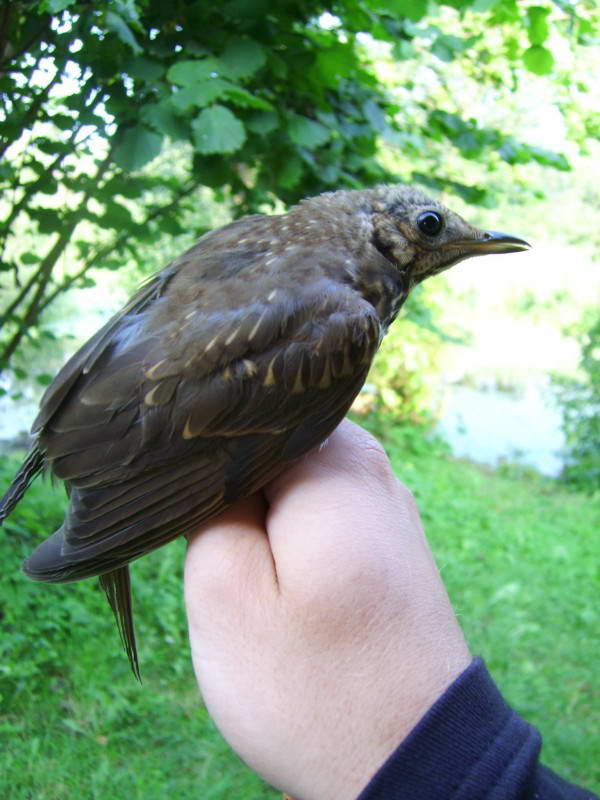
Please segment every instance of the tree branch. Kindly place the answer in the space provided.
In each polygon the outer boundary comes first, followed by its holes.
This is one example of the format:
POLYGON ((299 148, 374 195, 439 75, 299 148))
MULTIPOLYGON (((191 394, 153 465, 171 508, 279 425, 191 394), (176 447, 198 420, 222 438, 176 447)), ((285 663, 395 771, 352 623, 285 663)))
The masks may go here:
POLYGON ((15 5, 7 2, 3 7, 2 20, 0 24, 0 60, 4 59, 7 50, 9 46, 8 37, 8 32, 10 25, 12 12, 15 10, 15 5))
MULTIPOLYGON (((37 179, 26 184, 23 195, 18 201, 14 203, 6 219, 0 223, 0 259, 3 255, 8 237, 10 226, 22 209, 26 206, 46 177, 54 171, 62 162, 66 156, 72 154, 65 151, 57 155, 55 159, 48 165, 37 179)), ((73 143, 77 135, 83 126, 80 122, 76 122, 66 143, 67 146, 73 143)), ((99 94, 101 90, 98 88, 90 102, 86 104, 85 108, 90 108, 96 103, 99 94)), ((95 129, 82 139, 76 146, 80 147, 95 133, 95 129)))
MULTIPOLYGON (((44 32, 50 29, 52 17, 49 16, 45 23, 24 43, 18 51, 9 54, 8 58, 4 58, 4 52, 0 61, 0 67, 5 64, 8 67, 23 55, 28 52, 32 45, 42 36, 44 32)), ((10 69, 6 69, 6 71, 10 71, 10 69)))
MULTIPOLYGON (((128 233, 124 232, 118 235, 111 244, 97 250, 84 264, 77 272, 63 280, 44 300, 40 308, 40 313, 48 307, 56 298, 60 294, 66 291, 85 275, 87 271, 100 261, 108 256, 122 244, 127 239, 128 233)), ((195 181, 182 190, 168 203, 156 209, 149 214, 140 225, 144 226, 176 207, 180 202, 184 198, 190 194, 201 185, 201 181, 195 181)))
POLYGON ((79 223, 77 216, 80 211, 85 208, 88 200, 111 161, 112 153, 112 148, 99 166, 97 172, 84 195, 77 209, 73 212, 71 221, 67 224, 50 250, 34 274, 33 279, 38 286, 28 306, 20 320, 16 331, 0 353, 0 365, 6 366, 21 342, 27 330, 38 319, 43 306, 44 296, 54 267, 69 241, 73 232, 79 223))
POLYGON ((55 74, 49 82, 37 93, 25 112, 22 119, 22 123, 18 127, 18 135, 12 138, 6 137, 5 141, 0 147, 0 159, 9 147, 21 136, 22 132, 31 126, 37 114, 42 103, 47 96, 50 90, 63 75, 64 63, 61 69, 57 69, 55 74))

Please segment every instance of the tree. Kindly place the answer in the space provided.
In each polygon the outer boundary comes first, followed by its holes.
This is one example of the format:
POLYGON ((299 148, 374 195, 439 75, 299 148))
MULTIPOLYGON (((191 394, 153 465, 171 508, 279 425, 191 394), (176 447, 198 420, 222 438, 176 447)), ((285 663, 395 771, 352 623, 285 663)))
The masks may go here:
MULTIPOLYGON (((149 245, 188 229, 199 235, 208 220, 195 212, 205 204, 205 187, 210 187, 219 201, 229 198, 235 215, 295 202, 303 196, 334 188, 363 186, 397 177, 381 152, 385 140, 409 157, 412 166, 403 177, 459 192, 470 202, 479 202, 491 190, 445 173, 432 155, 449 148, 464 158, 482 161, 493 156, 510 165, 532 162, 568 169, 565 157, 521 142, 508 132, 483 126, 455 109, 429 107, 408 78, 403 88, 413 97, 408 109, 382 85, 375 66, 379 47, 410 64, 427 56, 440 73, 455 60, 493 90, 508 82, 513 89, 523 71, 550 76, 556 65, 548 41, 563 39, 570 45, 585 44, 594 33, 593 0, 573 4, 557 0, 554 6, 517 4, 516 0, 451 0, 428 15, 424 0, 280 0, 226 0, 219 4, 188 0, 159 3, 142 0, 12 0, 0 11, 0 266, 5 286, 0 314, 0 367, 25 368, 18 352, 54 334, 44 324, 44 311, 70 287, 92 285, 95 268, 115 269, 149 245), (495 65, 501 60, 506 74, 499 75, 495 65)), ((587 115, 579 128, 593 125, 587 115)))

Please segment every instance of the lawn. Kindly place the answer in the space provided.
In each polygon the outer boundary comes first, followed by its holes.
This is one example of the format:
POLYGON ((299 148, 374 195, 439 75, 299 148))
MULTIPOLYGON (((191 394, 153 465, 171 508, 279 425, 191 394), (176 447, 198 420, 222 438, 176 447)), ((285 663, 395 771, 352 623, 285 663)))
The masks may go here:
MULTIPOLYGON (((3 623, 0 663, 2 773, 0 777, 0 796, 7 799, 64 800, 71 798, 130 798, 187 800, 192 797, 213 800, 280 797, 237 760, 220 737, 199 701, 190 665, 181 593, 182 542, 178 542, 136 563, 133 574, 143 685, 133 680, 118 641, 114 623, 96 581, 52 586, 31 583, 19 573, 19 563, 43 535, 55 529, 61 518, 63 492, 40 482, 6 525, 0 544, 3 568, 0 583, 3 623)), ((384 441, 399 477, 412 488, 452 600, 474 653, 482 655, 508 700, 544 734, 543 761, 565 777, 600 791, 600 681, 598 632, 600 624, 600 499, 570 492, 528 470, 510 466, 493 472, 451 458, 442 444, 428 441, 422 431, 373 418, 367 424, 384 441)), ((7 483, 12 464, 1 467, 7 483)))

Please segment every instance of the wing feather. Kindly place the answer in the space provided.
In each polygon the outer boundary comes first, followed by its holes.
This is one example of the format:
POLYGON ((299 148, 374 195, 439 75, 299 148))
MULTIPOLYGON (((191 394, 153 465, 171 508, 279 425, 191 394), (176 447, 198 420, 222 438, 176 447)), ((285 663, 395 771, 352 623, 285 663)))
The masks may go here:
MULTIPOLYGON (((38 418, 39 444, 53 472, 70 486, 70 505, 63 527, 55 534, 57 545, 43 544, 24 566, 28 574, 43 580, 71 580, 114 571, 223 510, 235 500, 260 488, 289 462, 323 441, 341 420, 364 381, 381 336, 376 310, 352 289, 322 276, 298 290, 285 280, 299 266, 320 261, 313 250, 281 257, 266 296, 236 306, 225 296, 221 309, 210 292, 194 288, 194 303, 189 304, 190 288, 173 267, 166 269, 117 315, 67 364, 47 392, 38 418), (187 304, 180 298, 185 288, 187 304)), ((210 254, 210 268, 197 262, 209 257, 197 253, 194 267, 208 286, 220 255, 210 254)), ((331 261, 340 256, 327 252, 319 257, 331 261)))

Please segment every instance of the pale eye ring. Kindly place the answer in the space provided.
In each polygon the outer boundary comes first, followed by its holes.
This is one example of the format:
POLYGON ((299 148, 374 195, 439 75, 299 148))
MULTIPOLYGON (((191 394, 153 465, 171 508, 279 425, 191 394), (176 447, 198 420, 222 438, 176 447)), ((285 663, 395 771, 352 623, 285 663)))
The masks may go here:
POLYGON ((433 211, 424 211, 417 217, 417 226, 421 233, 428 237, 435 237, 440 233, 443 227, 443 219, 441 215, 433 211))

